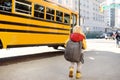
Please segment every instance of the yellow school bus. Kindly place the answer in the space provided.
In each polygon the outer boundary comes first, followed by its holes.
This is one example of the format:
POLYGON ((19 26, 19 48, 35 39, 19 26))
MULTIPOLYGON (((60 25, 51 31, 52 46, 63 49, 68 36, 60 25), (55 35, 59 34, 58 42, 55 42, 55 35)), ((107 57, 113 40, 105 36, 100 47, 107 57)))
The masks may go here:
POLYGON ((0 48, 18 47, 27 46, 39 46, 44 45, 51 46, 55 48, 58 48, 58 46, 64 46, 65 41, 68 39, 70 32, 70 31, 74 25, 75 26, 77 23, 78 16, 77 12, 73 12, 73 11, 64 7, 60 5, 55 4, 45 0, 0 0, 0 48))

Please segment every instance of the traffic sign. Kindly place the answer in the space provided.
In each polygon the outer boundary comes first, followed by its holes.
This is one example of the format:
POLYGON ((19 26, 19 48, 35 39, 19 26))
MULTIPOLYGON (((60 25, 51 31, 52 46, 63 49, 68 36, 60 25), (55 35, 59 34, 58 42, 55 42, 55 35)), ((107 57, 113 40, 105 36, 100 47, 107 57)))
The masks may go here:
POLYGON ((106 5, 102 6, 103 10, 106 10, 112 8, 120 8, 120 4, 109 4, 111 5, 106 5))

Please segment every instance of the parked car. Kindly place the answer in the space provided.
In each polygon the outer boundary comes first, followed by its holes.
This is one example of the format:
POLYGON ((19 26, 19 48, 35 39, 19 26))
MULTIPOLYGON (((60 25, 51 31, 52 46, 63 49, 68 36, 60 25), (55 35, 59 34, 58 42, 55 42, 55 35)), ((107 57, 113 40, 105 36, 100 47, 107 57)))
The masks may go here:
POLYGON ((103 34, 100 34, 95 37, 97 38, 105 38, 104 32, 103 34))
POLYGON ((115 33, 113 32, 110 32, 106 33, 107 38, 106 36, 105 38, 108 39, 113 39, 114 41, 115 37, 115 33))
POLYGON ((109 32, 107 33, 103 33, 96 36, 96 38, 101 38, 99 39, 103 38, 108 39, 113 39, 114 40, 115 39, 115 35, 114 32, 109 32))

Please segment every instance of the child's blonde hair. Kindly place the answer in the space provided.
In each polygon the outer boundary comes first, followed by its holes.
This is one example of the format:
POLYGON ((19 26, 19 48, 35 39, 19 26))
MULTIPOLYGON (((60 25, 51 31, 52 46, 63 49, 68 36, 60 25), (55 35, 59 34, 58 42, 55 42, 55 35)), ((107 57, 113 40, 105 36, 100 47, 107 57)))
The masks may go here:
POLYGON ((78 33, 83 34, 82 30, 80 26, 76 25, 73 29, 73 33, 78 33))
POLYGON ((82 30, 82 28, 78 25, 76 25, 73 29, 73 33, 79 33, 85 36, 86 37, 82 30))

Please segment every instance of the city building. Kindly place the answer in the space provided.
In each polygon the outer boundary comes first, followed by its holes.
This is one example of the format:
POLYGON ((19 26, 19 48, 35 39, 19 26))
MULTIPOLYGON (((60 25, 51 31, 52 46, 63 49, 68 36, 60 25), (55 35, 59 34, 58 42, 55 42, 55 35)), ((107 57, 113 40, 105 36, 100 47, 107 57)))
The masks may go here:
POLYGON ((104 10, 104 12, 106 16, 105 16, 105 22, 107 25, 108 30, 112 31, 111 30, 117 30, 116 28, 120 28, 120 18, 119 18, 120 17, 120 0, 106 0, 104 1, 104 4, 102 4, 102 6, 106 6, 107 8, 104 10), (112 29, 110 30, 110 29, 112 29))
POLYGON ((104 13, 101 13, 99 10, 100 3, 104 1, 102 0, 80 0, 80 12, 81 10, 80 14, 81 16, 84 20, 84 24, 81 25, 84 31, 86 31, 89 27, 89 31, 92 32, 104 32, 105 30, 106 25, 104 21, 104 13))
POLYGON ((119 28, 120 28, 120 9, 117 9, 117 17, 116 15, 117 18, 116 23, 116 27, 119 28))

